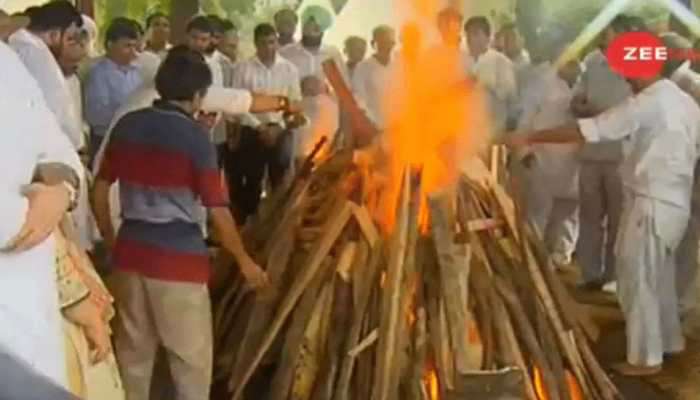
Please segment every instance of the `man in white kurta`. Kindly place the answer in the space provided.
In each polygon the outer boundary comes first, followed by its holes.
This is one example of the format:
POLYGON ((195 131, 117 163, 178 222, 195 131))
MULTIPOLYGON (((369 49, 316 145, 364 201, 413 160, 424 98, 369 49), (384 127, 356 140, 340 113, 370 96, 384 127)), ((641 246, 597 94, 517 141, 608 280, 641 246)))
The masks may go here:
MULTIPOLYGON (((70 90, 65 77, 50 47, 45 38, 53 31, 57 31, 63 28, 58 26, 52 27, 41 26, 35 29, 30 25, 29 29, 22 29, 11 36, 8 43, 17 53, 27 69, 36 80, 43 94, 48 106, 55 115, 62 129, 77 149, 83 144, 82 124, 78 123, 79 119, 75 114, 70 90)), ((65 40, 75 41, 80 37, 79 25, 82 25, 82 16, 75 10, 76 21, 66 29, 62 31, 58 43, 52 43, 56 49, 60 49, 65 40)), ((46 14, 56 13, 51 7, 55 8, 60 6, 51 6, 47 5, 42 7, 41 13, 46 14)), ((46 20, 50 17, 41 16, 46 20)))
MULTIPOLYGON (((623 155, 623 145, 621 141, 606 141, 599 143, 586 143, 580 151, 580 234, 577 246, 577 260, 581 268, 584 288, 595 290, 600 289, 604 284, 614 280, 616 264, 615 253, 615 242, 622 209, 623 194, 619 168, 623 155)), ((608 42, 617 35, 631 29, 624 16, 620 16, 603 32, 602 45, 584 58, 584 71, 576 88, 572 109, 579 118, 594 116, 623 102, 633 94, 630 85, 610 67, 604 52, 608 42)))
POLYGON ((517 85, 514 65, 509 58, 491 47, 491 27, 486 17, 472 17, 465 23, 465 30, 469 49, 468 68, 470 73, 480 85, 486 90, 489 107, 491 112, 492 134, 499 135, 506 131, 508 127, 508 121, 512 119, 517 111, 517 85))
POLYGON ((376 51, 373 55, 358 64, 353 75, 352 84, 352 89, 357 100, 365 109, 368 115, 379 130, 384 130, 385 126, 389 104, 391 84, 395 76, 394 62, 392 53, 395 45, 395 33, 393 29, 387 26, 378 26, 373 32, 372 44, 376 51))
MULTIPOLYGON (((46 162, 58 162, 70 166, 79 177, 82 164, 67 137, 62 132, 53 114, 47 107, 39 87, 12 49, 0 41, 0 64, 4 65, 0 79, 0 123, 2 127, 0 137, 0 148, 5 150, 0 162, 0 216, 3 222, 0 226, 0 246, 5 246, 11 238, 19 232, 27 212, 28 202, 21 192, 23 186, 31 183, 37 165, 46 162)), ((55 266, 55 251, 53 239, 48 239, 39 245, 27 251, 19 253, 0 253, 0 344, 15 356, 38 372, 60 385, 66 386, 65 355, 63 349, 63 337, 56 285, 55 266)))
MULTIPOLYGON (((574 252, 578 235, 578 163, 577 154, 579 146, 575 144, 542 144, 531 147, 525 159, 529 167, 523 172, 528 181, 519 184, 525 198, 525 206, 528 217, 544 238, 556 265, 568 265, 574 252)), ((518 127, 519 130, 528 131, 552 128, 572 122, 574 118, 569 107, 573 94, 572 87, 580 71, 577 62, 570 63, 558 70, 548 61, 535 67, 533 79, 529 81, 521 95, 524 108, 518 127)))
MULTIPOLYGON (((675 255, 689 221, 695 167, 700 153, 700 108, 695 101, 670 80, 658 76, 653 78, 631 80, 636 95, 620 105, 596 117, 579 120, 577 124, 509 139, 512 144, 518 145, 549 142, 557 143, 578 142, 598 143, 625 139, 626 151, 620 169, 625 194, 623 212, 616 246, 618 286, 618 297, 625 316, 627 343, 627 363, 617 367, 618 371, 626 375, 650 375, 660 372, 665 354, 674 354, 684 350, 685 344, 681 329, 675 278, 676 268, 675 255)), ((672 61, 666 64, 662 76, 671 76, 675 65, 672 61)), ((664 38, 665 47, 677 48, 682 46, 664 38)))
POLYGON ((322 67, 323 62, 330 59, 334 61, 341 71, 343 64, 343 58, 341 53, 335 46, 323 44, 323 39, 324 31, 329 28, 332 22, 332 17, 328 11, 321 7, 317 6, 310 6, 305 9, 301 18, 302 24, 302 37, 300 41, 296 43, 292 43, 282 47, 278 50, 280 55, 294 64, 298 70, 300 79, 313 75, 325 79, 325 74, 322 67))

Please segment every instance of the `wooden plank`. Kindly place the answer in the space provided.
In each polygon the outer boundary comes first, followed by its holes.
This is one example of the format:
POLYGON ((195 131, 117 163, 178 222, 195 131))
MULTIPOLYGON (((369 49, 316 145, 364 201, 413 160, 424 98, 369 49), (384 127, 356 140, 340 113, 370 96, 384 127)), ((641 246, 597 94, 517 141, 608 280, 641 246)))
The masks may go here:
POLYGON ((516 333, 524 344, 534 364, 539 370, 542 377, 546 394, 548 400, 557 400, 561 398, 559 394, 557 381, 549 362, 543 350, 538 341, 538 338, 534 328, 527 318, 527 314, 521 305, 520 300, 504 279, 495 275, 494 280, 495 286, 506 306, 510 311, 511 318, 517 328, 516 333))
POLYGON ((348 242, 342 249, 337 268, 334 291, 333 302, 331 310, 330 324, 324 357, 321 367, 321 374, 316 380, 312 397, 315 400, 331 400, 336 386, 336 382, 344 355, 340 355, 344 347, 352 319, 352 302, 351 269, 355 264, 358 246, 357 242, 348 242))
POLYGON ((372 398, 374 400, 388 400, 394 397, 397 388, 393 386, 391 376, 397 360, 397 337, 400 318, 406 318, 402 313, 402 286, 404 275, 404 265, 408 242, 409 217, 409 204, 411 193, 410 174, 405 169, 403 176, 396 216, 396 224, 389 252, 389 258, 381 308, 381 320, 379 330, 379 341, 377 347, 374 388, 372 398))
POLYGON ((331 265, 331 259, 326 259, 317 274, 307 288, 295 309, 288 329, 285 338, 283 347, 275 376, 273 379, 269 400, 287 400, 289 396, 294 376, 296 365, 301 349, 303 343, 305 330, 308 324, 323 285, 328 277, 331 265))
POLYGON ((353 211, 353 215, 370 247, 372 248, 376 245, 380 238, 379 232, 369 213, 366 207, 362 207, 354 204, 352 205, 353 211))
POLYGON ((340 200, 337 209, 324 227, 324 235, 311 252, 308 261, 304 263, 303 269, 292 284, 289 292, 285 295, 274 319, 265 333, 261 342, 240 380, 230 382, 230 387, 235 390, 232 400, 240 400, 245 386, 262 360, 265 354, 270 348, 304 291, 318 271, 323 261, 347 224, 352 214, 352 210, 349 202, 345 200, 340 200))
POLYGON ((339 375, 335 398, 338 400, 345 400, 349 399, 349 389, 353 371, 356 361, 356 354, 352 354, 353 349, 355 348, 360 338, 363 322, 364 321, 372 290, 378 287, 380 266, 382 255, 381 241, 373 248, 371 256, 369 254, 369 247, 366 242, 361 241, 358 250, 357 264, 353 266, 353 290, 355 291, 353 309, 353 320, 348 335, 348 339, 346 343, 345 354, 339 375))
POLYGON ((468 285, 470 252, 461 258, 454 242, 454 234, 452 229, 455 225, 450 212, 450 198, 448 193, 440 193, 428 196, 428 202, 431 213, 432 232, 437 253, 440 270, 442 296, 445 301, 447 315, 451 349, 454 359, 456 371, 461 374, 466 374, 476 367, 469 362, 468 351, 469 343, 467 342, 468 336, 468 285))

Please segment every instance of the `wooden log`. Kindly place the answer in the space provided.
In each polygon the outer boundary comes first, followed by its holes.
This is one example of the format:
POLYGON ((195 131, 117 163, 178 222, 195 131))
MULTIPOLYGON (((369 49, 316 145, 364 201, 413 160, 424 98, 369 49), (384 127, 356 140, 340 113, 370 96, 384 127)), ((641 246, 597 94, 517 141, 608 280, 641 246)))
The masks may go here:
POLYGON ((432 232, 437 253, 440 268, 441 286, 443 291, 442 295, 445 302, 448 322, 451 350, 454 357, 455 367, 458 373, 464 374, 478 367, 473 365, 469 362, 467 350, 469 346, 468 340, 468 288, 469 264, 470 252, 463 256, 459 255, 454 240, 453 226, 455 226, 453 217, 451 215, 451 200, 449 194, 441 193, 428 196, 428 202, 431 213, 432 232))
POLYGON ((340 100, 340 105, 342 110, 349 115, 349 117, 354 146, 358 148, 363 147, 371 143, 378 134, 378 129, 359 106, 341 73, 339 68, 334 61, 329 59, 328 61, 324 62, 322 67, 328 80, 334 91, 340 100))
POLYGON ((428 334, 432 350, 435 367, 439 379, 441 392, 440 395, 444 399, 445 391, 454 389, 454 374, 450 351, 449 333, 443 328, 444 312, 444 306, 441 295, 442 291, 441 288, 440 269, 437 260, 437 256, 434 244, 426 253, 425 258, 423 263, 425 284, 426 288, 425 295, 425 301, 427 309, 428 323, 428 334))
POLYGON ((537 334, 531 323, 527 318, 527 314, 521 305, 520 300, 502 277, 494 276, 494 280, 495 286, 506 306, 510 311, 511 318, 517 328, 516 333, 524 344, 534 364, 538 368, 543 379, 546 398, 550 400, 557 400, 561 398, 559 394, 557 381, 549 362, 537 339, 537 334))
POLYGON ((547 252, 543 242, 532 233, 532 229, 526 227, 529 240, 534 249, 534 254, 540 265, 544 266, 543 271, 544 277, 557 303, 560 307, 562 311, 561 313, 566 323, 570 326, 580 326, 588 338, 593 341, 597 341, 600 335, 600 330, 587 311, 585 307, 575 301, 561 280, 556 274, 555 270, 547 256, 547 252))
POLYGON ((289 396, 294 378, 296 363, 300 354, 304 338, 305 331, 311 317, 322 287, 331 271, 331 259, 327 259, 304 293, 293 313, 293 317, 286 334, 283 347, 275 376, 273 379, 269 400, 287 400, 289 396))
POLYGON ((602 368, 590 347, 587 339, 579 329, 573 333, 575 333, 576 341, 581 351, 583 360, 599 392, 602 399, 607 400, 621 400, 623 397, 615 385, 602 368))
POLYGON ((381 309, 382 313, 379 330, 380 334, 377 348, 373 396, 372 400, 388 400, 394 398, 397 389, 392 381, 392 370, 396 368, 397 354, 397 339, 399 323, 399 319, 406 316, 401 315, 402 285, 404 274, 404 265, 408 241, 409 217, 409 203, 411 192, 410 173, 404 171, 396 216, 396 224, 390 247, 388 265, 381 309))
POLYGON ((333 217, 329 219, 324 229, 324 235, 311 252, 308 260, 292 285, 289 292, 285 295, 274 319, 265 333, 262 340, 250 362, 239 380, 235 381, 233 376, 229 386, 235 390, 232 400, 239 400, 243 393, 243 389, 273 343, 304 291, 318 271, 323 261, 347 224, 351 216, 352 211, 349 202, 340 199, 337 206, 337 212, 333 213, 333 217))
POLYGON ((329 333, 320 377, 316 381, 312 398, 316 400, 328 400, 332 399, 343 357, 341 353, 345 345, 352 314, 352 307, 351 267, 356 265, 358 243, 349 241, 342 250, 338 264, 336 275, 329 333))
POLYGON ((305 329, 299 355, 294 365, 294 378, 292 384, 290 398, 292 400, 310 400, 312 395, 313 386, 320 372, 322 372, 321 360, 326 337, 327 320, 330 313, 333 292, 333 278, 325 282, 315 305, 308 324, 305 329))
POLYGON ((375 246, 372 250, 372 255, 369 257, 369 247, 365 241, 361 241, 358 250, 357 262, 353 267, 352 273, 354 274, 353 281, 354 298, 353 305, 353 320, 349 331, 344 354, 345 353, 336 389, 335 399, 340 400, 345 400, 349 399, 349 388, 356 359, 356 355, 350 354, 359 341, 363 323, 372 290, 378 286, 380 265, 382 257, 382 250, 381 245, 375 246))
POLYGON ((410 397, 414 399, 422 399, 424 391, 423 388, 423 379, 427 362, 428 337, 427 330, 427 321, 426 310, 423 306, 416 310, 416 320, 413 346, 414 350, 414 356, 412 362, 412 370, 410 376, 410 397))
POLYGON ((496 293, 492 291, 491 299, 496 321, 498 327, 497 331, 501 338, 501 351, 506 352, 505 356, 513 362, 509 365, 515 365, 521 370, 525 380, 525 385, 526 395, 528 400, 538 400, 538 398, 533 383, 533 378, 517 340, 517 337, 505 306, 502 299, 496 293))
POLYGON ((538 335, 548 361, 556 380, 560 396, 564 400, 570 400, 570 392, 567 383, 566 372, 561 354, 556 338, 547 318, 543 307, 540 302, 536 302, 534 312, 538 335))
MULTIPOLYGON (((272 289, 263 295, 256 295, 253 299, 251 318, 245 333, 241 339, 235 366, 232 372, 232 382, 240 382, 242 374, 246 370, 255 351, 259 346, 261 337, 268 328, 282 294, 279 290, 272 289)), ((270 249, 268 266, 267 270, 272 286, 279 288, 283 282, 282 275, 289 264, 295 242, 295 232, 293 218, 285 222, 285 235, 280 235, 279 240, 270 249)))

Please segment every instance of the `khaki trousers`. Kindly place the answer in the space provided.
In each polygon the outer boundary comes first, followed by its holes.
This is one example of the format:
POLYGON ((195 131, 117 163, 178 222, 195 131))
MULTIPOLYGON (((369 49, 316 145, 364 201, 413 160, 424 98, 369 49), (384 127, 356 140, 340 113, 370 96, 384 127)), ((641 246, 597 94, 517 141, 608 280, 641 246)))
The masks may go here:
POLYGON ((176 394, 173 400, 209 400, 212 372, 212 320, 209 295, 206 284, 181 283, 147 278, 137 274, 115 271, 110 281, 117 306, 117 317, 115 327, 115 348, 128 400, 148 400, 158 346, 164 347, 176 394))

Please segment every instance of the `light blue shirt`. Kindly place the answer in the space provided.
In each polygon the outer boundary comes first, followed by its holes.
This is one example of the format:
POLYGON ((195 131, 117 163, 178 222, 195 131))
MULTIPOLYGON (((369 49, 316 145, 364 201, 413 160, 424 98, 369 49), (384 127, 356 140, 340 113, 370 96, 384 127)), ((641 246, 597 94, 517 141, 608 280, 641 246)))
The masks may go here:
POLYGON ((91 129, 91 133, 101 136, 105 135, 117 110, 125 103, 129 95, 142 84, 141 75, 136 66, 121 66, 104 56, 90 69, 85 87, 84 99, 85 103, 85 117, 91 129))

